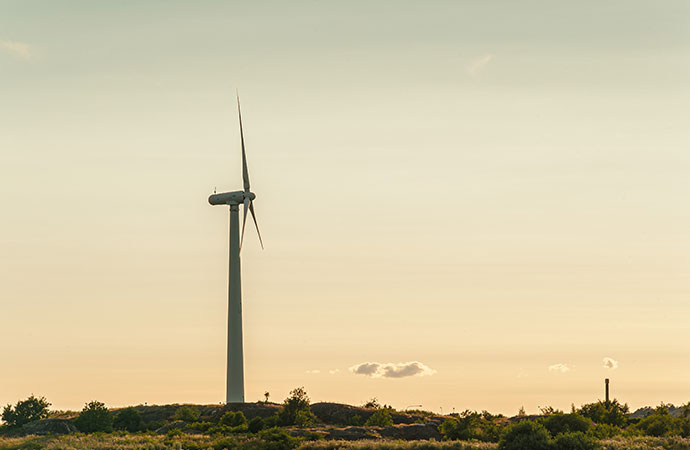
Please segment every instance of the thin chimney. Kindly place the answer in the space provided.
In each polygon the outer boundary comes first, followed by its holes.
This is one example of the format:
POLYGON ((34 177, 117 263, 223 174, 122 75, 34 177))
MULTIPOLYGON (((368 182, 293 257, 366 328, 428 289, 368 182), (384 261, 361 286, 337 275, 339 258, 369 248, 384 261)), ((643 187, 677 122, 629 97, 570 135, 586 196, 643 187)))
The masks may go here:
POLYGON ((607 377, 605 380, 605 398, 606 404, 609 404, 609 380, 607 377))

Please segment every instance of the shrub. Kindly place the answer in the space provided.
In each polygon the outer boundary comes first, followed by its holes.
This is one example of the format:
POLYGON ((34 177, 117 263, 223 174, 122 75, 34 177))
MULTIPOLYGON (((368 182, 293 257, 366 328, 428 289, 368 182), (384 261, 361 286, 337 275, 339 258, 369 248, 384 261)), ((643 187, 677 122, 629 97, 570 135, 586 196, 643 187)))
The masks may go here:
POLYGON ((48 417, 48 408, 51 404, 44 397, 36 398, 33 394, 25 400, 19 402, 13 407, 9 404, 4 407, 2 415, 2 420, 10 427, 20 427, 25 424, 33 421, 42 419, 48 417))
POLYGON ((361 416, 357 414, 355 414, 349 419, 348 424, 352 426, 361 426, 365 423, 364 422, 361 416))
POLYGON ((257 433, 262 430, 264 426, 264 422, 262 418, 257 416, 250 420, 248 424, 248 431, 252 433, 257 433))
POLYGON ((133 408, 129 407, 118 412, 115 417, 113 423, 114 429, 119 430, 125 430, 131 432, 135 432, 140 430, 143 426, 143 421, 138 411, 133 408))
POLYGON ((390 413, 387 409, 377 409, 367 420, 365 423, 365 426, 377 426, 381 427, 393 425, 393 420, 390 413))
POLYGON ((587 404, 583 405, 578 412, 583 416, 588 418, 597 423, 605 423, 611 425, 622 427, 627 423, 626 415, 629 411, 627 404, 621 405, 615 398, 613 401, 605 402, 600 401, 595 403, 587 404))
POLYGON ((281 425, 293 425, 296 423, 297 413, 302 411, 311 413, 309 405, 311 404, 309 398, 303 387, 299 387, 292 390, 289 397, 285 399, 282 410, 279 412, 281 425))
POLYGON ((654 412, 648 416, 640 420, 634 427, 647 435, 658 437, 666 435, 677 434, 681 434, 680 427, 680 421, 673 418, 670 413, 666 405, 662 404, 654 410, 654 412))
POLYGON ((533 421, 523 421, 516 424, 509 426, 505 431, 499 442, 498 449, 501 450, 549 450, 553 447, 550 435, 543 425, 533 421))
POLYGON ((240 411, 236 412, 228 411, 222 415, 220 419, 220 423, 231 427, 235 427, 246 424, 247 422, 245 415, 240 411))
POLYGON ((197 431, 202 432, 206 432, 215 425, 211 422, 205 421, 197 421, 199 422, 194 422, 185 426, 183 430, 193 432, 197 431))
POLYGON ((218 425, 212 426, 207 429, 207 433, 212 435, 221 434, 223 435, 241 433, 245 433, 248 431, 248 427, 246 423, 236 426, 230 426, 219 423, 218 425))
POLYGON ((310 411, 306 411, 302 410, 297 412, 295 419, 295 425, 301 428, 304 428, 313 425, 316 419, 315 415, 310 411))
POLYGON ((172 418, 176 420, 181 420, 185 422, 194 422, 198 420, 200 416, 200 412, 197 409, 190 406, 183 406, 178 408, 172 418))
POLYGON ((577 413, 566 414, 560 413, 556 413, 545 418, 542 422, 544 426, 550 433, 554 437, 560 433, 575 432, 586 432, 592 427, 592 421, 577 413))
POLYGON ((557 450, 596 450, 600 448, 600 446, 596 439, 581 432, 566 432, 558 435, 555 440, 555 445, 557 450))
POLYGON ((184 435, 184 432, 179 428, 172 428, 167 431, 166 435, 170 438, 184 435))
POLYGON ((259 437, 262 442, 261 448, 264 450, 291 450, 297 447, 300 443, 300 439, 293 437, 284 429, 277 427, 276 427, 259 432, 259 437))
POLYGON ((589 429, 589 434, 598 439, 606 439, 614 437, 622 434, 622 429, 618 427, 612 425, 606 424, 598 424, 589 429))
POLYGON ((497 442, 500 437, 501 428, 493 421, 496 417, 485 411, 481 413, 468 410, 456 415, 454 419, 448 419, 439 426, 439 431, 446 440, 463 440, 476 439, 484 441, 497 442))
POLYGON ((264 429, 268 429, 273 428, 280 425, 280 417, 277 413, 273 415, 263 419, 263 427, 264 429))
POLYGON ((113 420, 112 415, 107 408, 104 403, 96 401, 91 401, 93 402, 87 403, 80 414, 74 422, 77 428, 81 431, 86 433, 95 432, 112 432, 113 420))

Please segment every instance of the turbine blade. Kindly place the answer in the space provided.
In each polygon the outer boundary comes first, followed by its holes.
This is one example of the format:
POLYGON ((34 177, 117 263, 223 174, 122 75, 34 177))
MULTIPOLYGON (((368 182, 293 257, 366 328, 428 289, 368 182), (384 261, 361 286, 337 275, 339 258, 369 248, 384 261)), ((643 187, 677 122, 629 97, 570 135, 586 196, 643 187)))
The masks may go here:
POLYGON ((246 222, 248 211, 249 206, 251 205, 249 197, 245 197, 244 200, 244 211, 242 227, 241 236, 240 246, 240 250, 241 250, 243 243, 244 234, 246 222))
POLYGON ((239 95, 237 90, 237 101, 239 121, 241 138, 242 156, 243 182, 245 192, 249 192, 250 188, 250 184, 247 165, 245 147, 241 114, 239 95))
POLYGON ((254 210, 253 206, 253 202, 254 201, 250 202, 249 207, 257 232, 260 242, 262 250, 264 249, 263 243, 262 240, 254 210))

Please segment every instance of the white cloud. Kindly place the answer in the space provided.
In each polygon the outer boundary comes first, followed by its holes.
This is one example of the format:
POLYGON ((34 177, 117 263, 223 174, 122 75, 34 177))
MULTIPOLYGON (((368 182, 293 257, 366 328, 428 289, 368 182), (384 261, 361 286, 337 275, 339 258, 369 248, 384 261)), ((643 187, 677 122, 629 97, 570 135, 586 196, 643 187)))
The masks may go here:
POLYGON ((617 361, 612 358, 608 357, 604 357, 603 360, 603 364, 605 368, 613 370, 614 369, 618 368, 619 364, 618 361, 617 361))
POLYGON ((472 61, 467 67, 467 72, 473 77, 479 77, 486 67, 494 58, 494 54, 486 54, 472 61))
POLYGON ((375 378, 401 378, 415 376, 424 376, 436 374, 436 370, 432 369, 421 362, 415 361, 401 363, 389 363, 367 362, 356 365, 349 368, 352 373, 368 376, 375 378))
POLYGON ((2 49, 16 57, 28 61, 32 59, 32 46, 28 44, 24 43, 4 40, 0 40, 0 49, 2 49))
POLYGON ((555 372, 564 373, 568 372, 572 369, 569 365, 561 363, 551 365, 547 367, 550 372, 555 372))
POLYGON ((517 376, 517 378, 526 378, 529 376, 528 372, 521 368, 518 373, 517 376))
POLYGON ((317 369, 313 369, 315 370, 306 370, 305 373, 310 374, 319 374, 321 371, 317 369))
POLYGON ((335 374, 340 372, 340 370, 338 369, 331 369, 330 371, 329 369, 329 374, 335 374))

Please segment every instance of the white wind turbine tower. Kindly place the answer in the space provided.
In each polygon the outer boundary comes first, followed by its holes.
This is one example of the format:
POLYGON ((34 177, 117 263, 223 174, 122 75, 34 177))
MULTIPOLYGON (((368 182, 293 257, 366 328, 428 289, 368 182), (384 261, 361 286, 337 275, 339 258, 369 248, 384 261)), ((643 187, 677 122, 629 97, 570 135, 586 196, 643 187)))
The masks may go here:
POLYGON ((211 205, 228 205, 230 210, 229 241, 229 277, 228 300, 227 368, 226 391, 226 403, 244 403, 243 340, 242 322, 241 277, 240 254, 248 212, 251 212, 252 218, 255 224, 262 249, 263 245, 253 206, 253 201, 256 196, 250 190, 250 184, 247 165, 240 107, 239 96, 237 98, 242 154, 243 190, 214 194, 210 196, 208 200, 211 205), (243 213, 243 222, 240 238, 239 221, 239 204, 244 204, 243 213))

